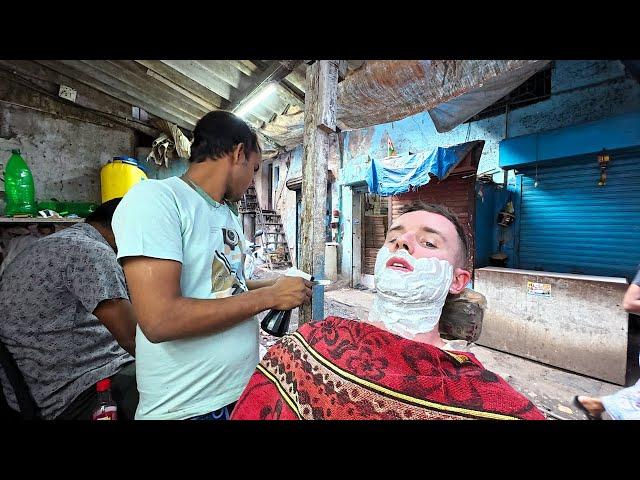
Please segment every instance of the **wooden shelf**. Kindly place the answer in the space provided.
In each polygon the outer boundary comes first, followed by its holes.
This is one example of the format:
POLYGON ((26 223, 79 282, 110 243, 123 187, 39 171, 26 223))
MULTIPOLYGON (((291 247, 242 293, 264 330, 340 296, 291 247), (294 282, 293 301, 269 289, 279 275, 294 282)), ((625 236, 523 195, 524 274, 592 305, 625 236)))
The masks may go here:
POLYGON ((17 226, 15 225, 36 224, 41 223, 52 224, 71 224, 84 222, 84 218, 55 218, 33 217, 0 217, 0 225, 17 226))

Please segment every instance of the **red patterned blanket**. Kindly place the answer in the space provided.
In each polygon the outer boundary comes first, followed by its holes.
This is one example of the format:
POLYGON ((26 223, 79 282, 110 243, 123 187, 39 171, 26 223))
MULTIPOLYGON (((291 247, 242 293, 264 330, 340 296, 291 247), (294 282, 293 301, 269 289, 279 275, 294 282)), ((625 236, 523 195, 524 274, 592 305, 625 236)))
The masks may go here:
POLYGON ((234 409, 231 419, 362 419, 411 420, 430 419, 544 419, 543 414, 525 397, 516 391, 499 376, 485 369, 473 355, 467 352, 451 352, 400 337, 366 323, 329 316, 325 321, 305 324, 296 332, 286 336, 270 350, 260 363, 234 409))

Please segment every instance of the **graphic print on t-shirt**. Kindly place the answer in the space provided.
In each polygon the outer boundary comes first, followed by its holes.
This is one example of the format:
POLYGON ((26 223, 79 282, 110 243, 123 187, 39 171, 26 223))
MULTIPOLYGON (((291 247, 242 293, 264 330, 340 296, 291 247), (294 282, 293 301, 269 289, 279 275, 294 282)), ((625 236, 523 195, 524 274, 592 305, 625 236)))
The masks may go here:
POLYGON ((212 291, 217 298, 224 298, 246 290, 239 278, 238 273, 242 267, 242 252, 239 235, 234 229, 221 228, 224 244, 224 251, 215 250, 212 265, 212 291))

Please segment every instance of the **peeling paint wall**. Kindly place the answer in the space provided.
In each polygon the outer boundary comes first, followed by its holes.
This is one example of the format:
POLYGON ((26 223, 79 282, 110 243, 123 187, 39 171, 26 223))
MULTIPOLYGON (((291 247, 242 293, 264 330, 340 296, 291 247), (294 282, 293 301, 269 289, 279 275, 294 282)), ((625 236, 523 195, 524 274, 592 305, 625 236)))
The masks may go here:
POLYGON ((37 200, 55 199, 67 201, 100 201, 100 168, 114 156, 122 155, 133 156, 137 136, 133 130, 123 127, 102 125, 83 109, 64 103, 65 111, 73 111, 72 115, 55 115, 34 109, 47 110, 46 106, 57 102, 46 96, 19 86, 8 87, 7 82, 3 80, 1 99, 33 107, 27 108, 0 102, 0 169, 3 170, 12 148, 19 148, 33 173, 37 200))
MULTIPOLYGON (((294 264, 296 260, 297 247, 296 224, 297 220, 296 209, 296 192, 286 187, 286 182, 302 176, 303 147, 299 146, 293 150, 275 157, 272 161, 274 167, 279 166, 279 174, 278 189, 274 196, 275 209, 280 215, 285 228, 286 237, 294 264)), ((266 204, 268 195, 266 190, 268 185, 268 162, 265 162, 255 180, 257 193, 263 209, 266 204)), ((338 176, 340 157, 338 139, 334 138, 330 145, 329 152, 329 169, 336 178, 338 176)), ((332 182, 330 194, 331 198, 330 205, 337 209, 340 201, 340 188, 337 182, 332 182)))
POLYGON ((291 151, 280 155, 268 162, 266 160, 261 167, 260 171, 255 178, 256 190, 261 207, 265 210, 268 197, 268 164, 272 162, 275 172, 275 167, 279 167, 278 188, 273 196, 274 208, 281 216, 282 221, 292 260, 295 266, 296 260, 296 192, 288 189, 285 182, 302 175, 302 145, 291 151))
POLYGON ((475 289, 486 297, 489 307, 484 315, 482 332, 478 344, 621 385, 625 385, 628 338, 628 315, 619 305, 627 286, 622 279, 519 270, 488 268, 476 270, 475 289), (528 287, 528 282, 546 284, 550 292, 548 296, 535 295, 528 287))

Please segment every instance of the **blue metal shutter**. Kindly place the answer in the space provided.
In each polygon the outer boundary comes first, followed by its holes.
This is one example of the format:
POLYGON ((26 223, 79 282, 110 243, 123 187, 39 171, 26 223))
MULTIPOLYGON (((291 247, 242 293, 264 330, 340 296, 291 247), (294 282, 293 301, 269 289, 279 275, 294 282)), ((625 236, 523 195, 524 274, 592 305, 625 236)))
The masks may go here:
POLYGON ((522 175, 522 200, 520 214, 519 268, 525 269, 632 278, 640 261, 640 151, 622 154, 612 154, 607 170, 607 181, 605 186, 599 188, 600 169, 595 155, 558 164, 539 165, 537 169, 538 187, 534 187, 536 167, 528 167, 518 170, 522 175))

